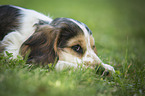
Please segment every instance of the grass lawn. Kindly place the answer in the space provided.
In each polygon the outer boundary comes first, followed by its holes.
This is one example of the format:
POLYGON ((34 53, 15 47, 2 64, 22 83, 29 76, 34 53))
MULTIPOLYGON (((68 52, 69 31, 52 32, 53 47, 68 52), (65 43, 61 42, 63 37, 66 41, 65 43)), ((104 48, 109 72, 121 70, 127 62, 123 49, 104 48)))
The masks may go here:
POLYGON ((78 69, 74 71, 74 69, 67 69, 61 72, 57 72, 54 68, 48 69, 47 66, 43 67, 42 66, 30 65, 26 64, 24 60, 19 59, 15 60, 10 60, 11 54, 7 57, 0 56, 0 96, 113 96, 145 96, 145 33, 145 0, 119 0, 57 0, 43 0, 39 1, 35 0, 1 0, 0 3, 1 5, 6 4, 10 4, 36 10, 43 13, 47 15, 49 13, 53 18, 60 17, 66 17, 75 19, 85 23, 92 31, 96 42, 95 44, 97 48, 98 56, 105 62, 115 67, 116 73, 111 77, 102 77, 93 70, 89 69, 84 70, 78 69))

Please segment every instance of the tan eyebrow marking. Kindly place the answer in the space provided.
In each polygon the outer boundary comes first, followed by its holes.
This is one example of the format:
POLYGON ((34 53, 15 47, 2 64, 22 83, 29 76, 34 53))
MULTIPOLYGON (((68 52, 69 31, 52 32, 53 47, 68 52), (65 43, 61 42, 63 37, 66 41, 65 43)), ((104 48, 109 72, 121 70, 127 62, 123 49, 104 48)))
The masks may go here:
POLYGON ((78 44, 83 48, 87 47, 86 46, 85 37, 84 35, 79 35, 69 40, 67 44, 69 46, 73 46, 78 44))

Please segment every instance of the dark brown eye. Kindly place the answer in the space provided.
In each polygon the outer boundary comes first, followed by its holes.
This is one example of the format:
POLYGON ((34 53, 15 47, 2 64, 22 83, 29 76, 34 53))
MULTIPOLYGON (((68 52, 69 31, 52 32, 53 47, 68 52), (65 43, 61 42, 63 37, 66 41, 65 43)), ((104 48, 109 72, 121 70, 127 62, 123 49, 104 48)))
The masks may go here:
POLYGON ((71 48, 78 53, 83 54, 83 48, 79 45, 74 45, 76 46, 72 46, 71 48))

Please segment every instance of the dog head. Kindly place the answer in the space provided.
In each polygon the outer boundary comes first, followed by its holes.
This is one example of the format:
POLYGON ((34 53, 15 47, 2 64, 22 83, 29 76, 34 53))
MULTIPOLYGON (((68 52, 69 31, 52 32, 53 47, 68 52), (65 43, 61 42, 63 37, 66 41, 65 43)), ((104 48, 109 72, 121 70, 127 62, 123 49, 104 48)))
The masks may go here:
POLYGON ((63 61, 71 63, 78 64, 82 63, 86 65, 84 66, 88 66, 95 67, 97 63, 98 64, 102 63, 102 61, 98 58, 95 45, 95 42, 91 31, 85 24, 73 19, 67 18, 56 18, 49 24, 45 24, 39 23, 41 24, 36 24, 37 27, 35 33, 24 42, 21 47, 21 53, 24 58, 28 53, 28 61, 44 64, 53 63, 57 60, 58 61, 63 61))

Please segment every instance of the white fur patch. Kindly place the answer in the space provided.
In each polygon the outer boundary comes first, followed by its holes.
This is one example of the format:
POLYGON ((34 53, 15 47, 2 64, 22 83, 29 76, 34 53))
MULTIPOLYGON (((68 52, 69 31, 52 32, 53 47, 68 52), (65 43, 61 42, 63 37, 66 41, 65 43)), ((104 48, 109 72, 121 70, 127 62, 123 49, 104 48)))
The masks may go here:
POLYGON ((55 67, 56 70, 59 71, 60 71, 66 68, 73 68, 71 67, 77 68, 79 66, 77 64, 64 61, 58 61, 55 67))
POLYGON ((5 47, 5 51, 8 51, 9 53, 13 53, 13 58, 17 58, 17 55, 19 55, 19 49, 21 45, 21 43, 22 43, 24 38, 22 34, 21 34, 17 31, 13 31, 15 32, 12 32, 5 36, 3 40, 2 39, 1 44, 5 47))

